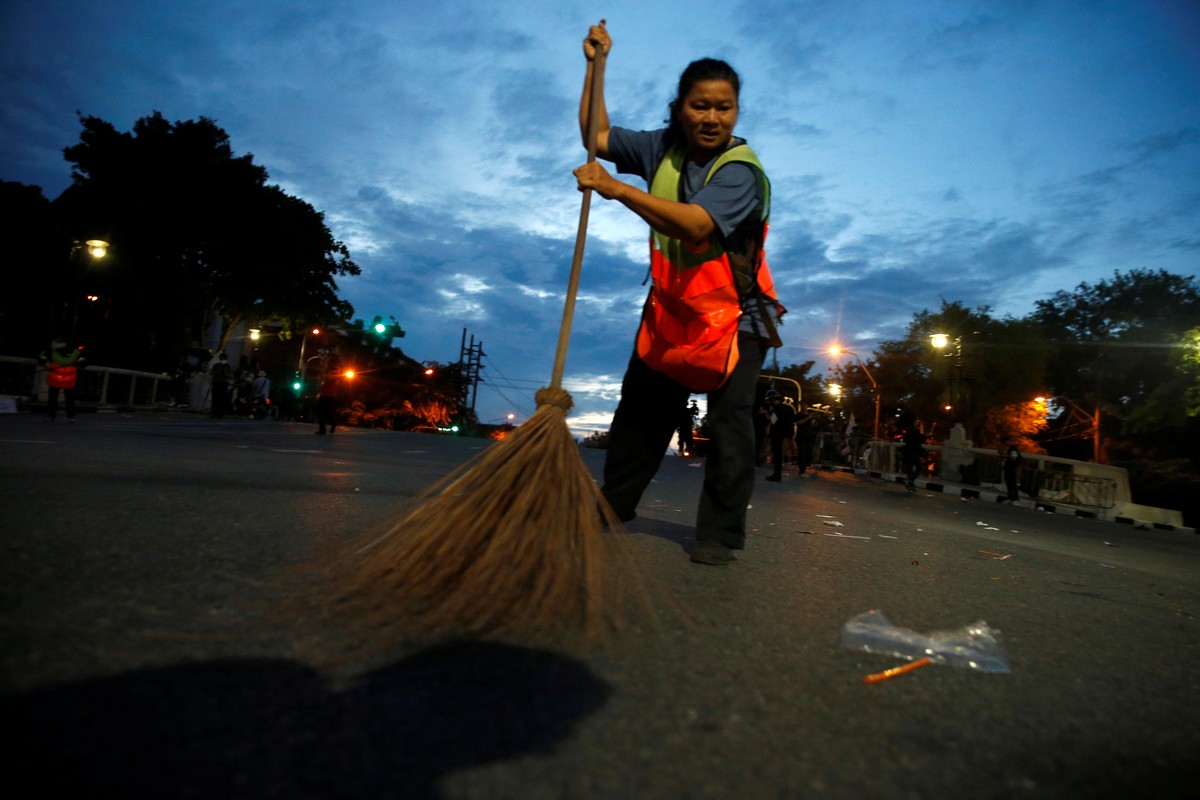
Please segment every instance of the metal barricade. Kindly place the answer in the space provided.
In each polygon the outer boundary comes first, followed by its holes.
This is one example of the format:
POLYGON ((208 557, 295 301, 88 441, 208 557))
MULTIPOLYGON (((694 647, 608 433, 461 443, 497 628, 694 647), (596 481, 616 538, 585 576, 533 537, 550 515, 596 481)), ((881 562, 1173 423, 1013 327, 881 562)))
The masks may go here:
POLYGON ((1116 504, 1117 483, 1113 479, 1091 476, 1078 475, 1061 471, 1033 470, 1023 470, 1020 479, 1021 489, 1041 501, 1101 509, 1112 509, 1116 504))
MULTIPOLYGON (((76 391, 77 402, 99 406, 152 407, 169 403, 172 399, 173 381, 170 375, 102 366, 89 366, 78 372, 76 391)), ((38 367, 36 359, 0 356, 0 393, 31 398, 39 403, 47 400, 46 372, 38 367)))

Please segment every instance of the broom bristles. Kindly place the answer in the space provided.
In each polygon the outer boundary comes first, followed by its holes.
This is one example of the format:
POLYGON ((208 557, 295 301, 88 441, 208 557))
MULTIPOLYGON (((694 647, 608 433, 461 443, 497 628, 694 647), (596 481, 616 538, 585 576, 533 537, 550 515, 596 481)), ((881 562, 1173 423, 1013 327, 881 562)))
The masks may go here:
POLYGON ((564 420, 571 401, 565 391, 542 389, 535 414, 510 434, 422 493, 418 507, 382 534, 356 543, 348 558, 336 559, 330 581, 319 589, 318 614, 370 638, 356 649, 379 650, 428 635, 511 636, 542 639, 580 630, 590 639, 618 624, 617 580, 628 571, 611 562, 627 558, 620 537, 608 532, 621 526, 586 467, 564 420))

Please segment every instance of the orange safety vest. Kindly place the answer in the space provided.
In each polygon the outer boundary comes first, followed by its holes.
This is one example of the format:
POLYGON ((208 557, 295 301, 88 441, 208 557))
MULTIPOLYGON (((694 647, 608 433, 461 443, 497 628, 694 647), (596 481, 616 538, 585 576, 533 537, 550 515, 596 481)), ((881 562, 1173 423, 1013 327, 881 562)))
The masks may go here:
MULTIPOLYGON (((762 166, 749 146, 742 144, 730 148, 717 159, 705 179, 706 184, 722 166, 736 161, 753 166, 763 185, 762 217, 749 223, 762 226, 750 263, 735 271, 733 264, 746 261, 727 251, 721 237, 715 234, 699 242, 685 242, 651 231, 651 285, 637 337, 637 353, 644 362, 696 392, 712 391, 726 382, 738 360, 737 337, 742 297, 755 290, 764 301, 762 319, 770 346, 781 345, 770 314, 781 315, 785 310, 776 298, 773 282, 762 246, 768 231, 770 188, 762 166), (739 277, 744 287, 739 292, 739 277)), ((679 202, 679 187, 685 155, 683 146, 671 147, 659 166, 649 187, 652 195, 679 202)))
POLYGON ((50 388, 65 389, 72 389, 76 387, 77 373, 77 364, 80 360, 79 351, 74 351, 68 356, 63 356, 52 350, 48 355, 46 367, 47 371, 47 384, 50 388))

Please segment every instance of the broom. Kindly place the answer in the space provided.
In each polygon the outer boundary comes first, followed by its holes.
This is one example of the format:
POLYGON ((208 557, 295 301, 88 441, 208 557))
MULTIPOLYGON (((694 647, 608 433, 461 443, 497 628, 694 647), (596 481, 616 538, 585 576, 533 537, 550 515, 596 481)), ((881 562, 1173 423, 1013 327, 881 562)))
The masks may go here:
MULTIPOLYGON (((583 255, 592 190, 585 188, 561 327, 550 385, 536 392, 537 411, 512 433, 421 493, 418 507, 383 534, 356 546, 326 594, 325 616, 369 634, 371 650, 379 650, 413 637, 434 634, 486 637, 504 635, 539 638, 581 630, 588 639, 615 625, 618 568, 610 562, 619 555, 616 538, 605 532, 621 525, 592 479, 564 420, 574 401, 561 386, 583 255)), ((592 110, 587 127, 588 162, 595 160, 598 121, 595 113, 602 88, 604 53, 596 52, 589 89, 592 110)))

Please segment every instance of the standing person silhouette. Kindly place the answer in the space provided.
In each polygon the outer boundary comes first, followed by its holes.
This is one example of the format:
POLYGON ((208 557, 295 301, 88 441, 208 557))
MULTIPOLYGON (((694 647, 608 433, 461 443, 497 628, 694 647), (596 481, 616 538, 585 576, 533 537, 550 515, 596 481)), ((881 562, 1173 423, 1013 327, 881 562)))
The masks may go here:
POLYGON ((227 354, 223 352, 219 354, 218 361, 210 366, 209 371, 211 378, 211 416, 216 419, 223 419, 230 409, 230 385, 233 374, 232 368, 229 364, 227 354))
POLYGON ((590 116, 595 115, 596 156, 614 164, 617 171, 645 179, 648 191, 616 179, 596 160, 574 170, 580 190, 591 189, 606 200, 616 200, 651 226, 651 285, 610 432, 602 492, 622 520, 634 519, 638 502, 660 465, 678 421, 677 412, 691 392, 707 392, 710 438, 691 561, 722 566, 736 560, 733 551, 745 547, 746 511, 755 481, 755 441, 752 415, 758 374, 767 348, 781 345, 775 326, 785 309, 778 303, 763 250, 770 204, 770 185, 755 152, 733 134, 738 118, 741 79, 727 62, 707 58, 692 62, 681 75, 666 128, 638 132, 610 125, 601 85, 594 109, 590 93, 598 53, 608 54, 613 41, 603 23, 591 27, 582 45, 588 68, 578 117, 586 146, 590 116))
POLYGON ((776 482, 781 481, 784 464, 788 454, 788 444, 793 442, 795 435, 795 424, 796 414, 792 399, 776 394, 774 398, 769 436, 771 441, 771 447, 773 471, 765 480, 776 482))
POLYGON ((319 435, 332 434, 336 432, 336 421, 337 403, 340 390, 341 377, 338 373, 339 365, 335 356, 331 353, 323 355, 322 362, 322 369, 319 382, 316 413, 317 415, 318 429, 315 433, 319 435))
POLYGON ((86 362, 82 354, 82 346, 72 350, 63 339, 56 337, 50 344, 47 350, 42 352, 38 357, 39 366, 47 372, 48 400, 48 420, 52 422, 56 420, 59 395, 63 395, 67 419, 68 423, 74 423, 76 415, 75 397, 78 371, 84 367, 86 362))
POLYGON ((1016 503, 1019 499, 1019 474, 1022 462, 1022 458, 1019 450, 1015 444, 1010 443, 1007 447, 1004 455, 1003 468, 1003 475, 1006 488, 1006 498, 1009 503, 1016 503))
POLYGON ((920 429, 916 422, 912 422, 904 431, 902 435, 902 444, 900 448, 901 463, 906 479, 906 487, 909 493, 916 493, 915 479, 924 464, 926 435, 920 429))

